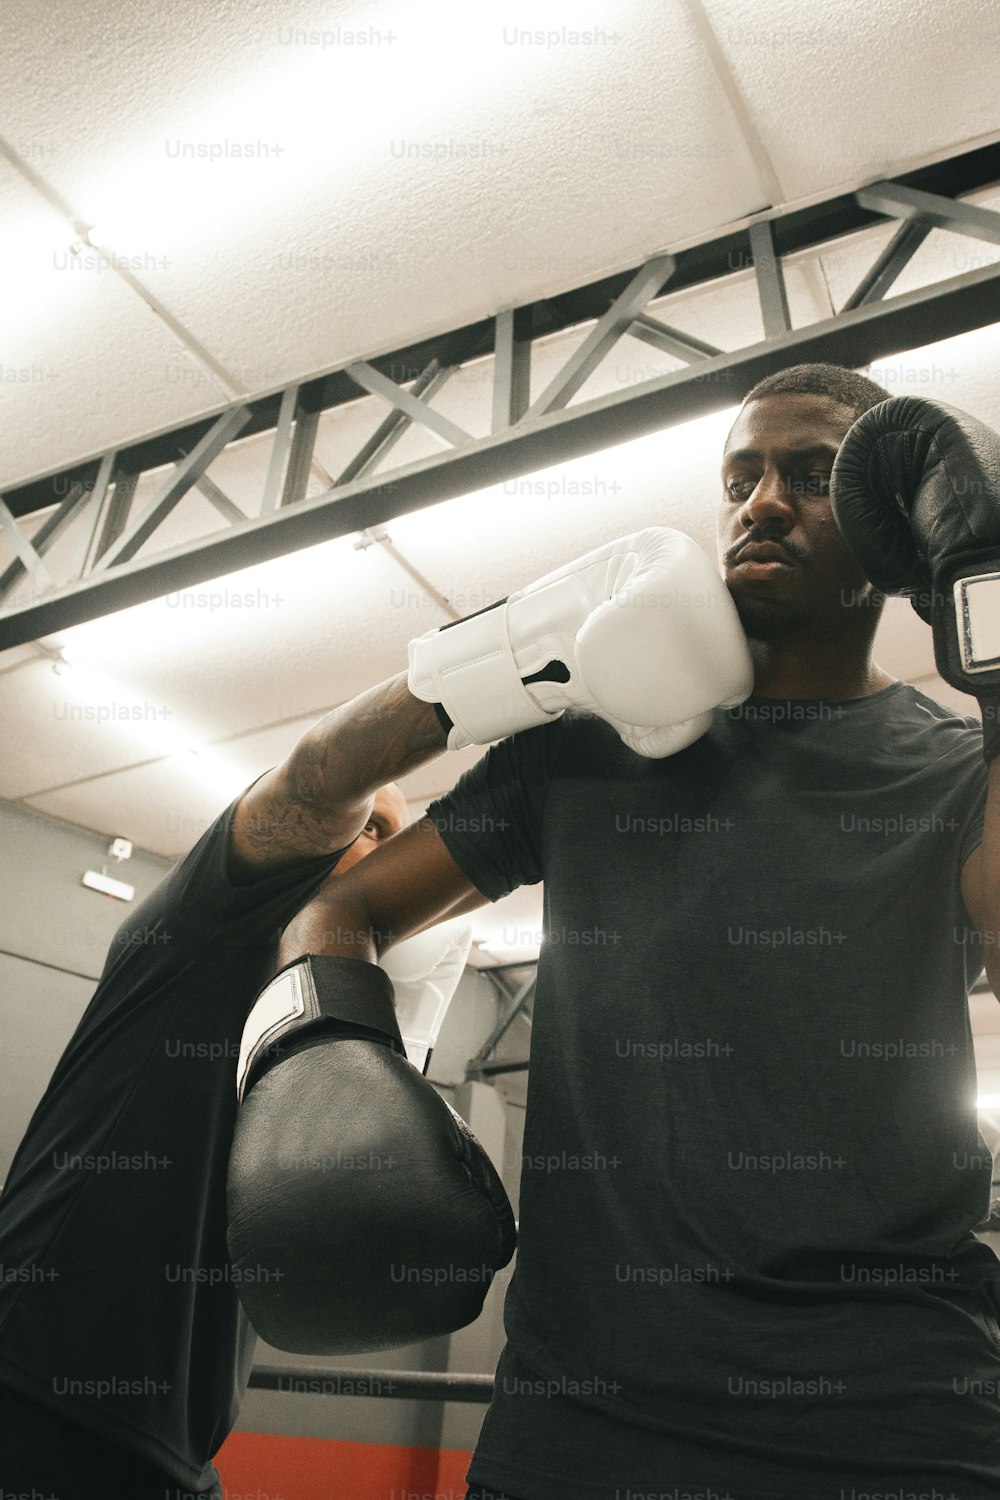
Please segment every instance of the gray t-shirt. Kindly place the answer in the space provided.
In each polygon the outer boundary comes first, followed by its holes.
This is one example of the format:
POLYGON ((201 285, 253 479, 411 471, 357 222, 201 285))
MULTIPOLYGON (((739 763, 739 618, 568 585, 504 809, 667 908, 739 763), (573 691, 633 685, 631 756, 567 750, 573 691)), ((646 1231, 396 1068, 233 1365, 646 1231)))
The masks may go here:
POLYGON ((975 1065, 966 997, 984 957, 960 895, 960 869, 981 838, 987 781, 979 728, 901 681, 872 696, 842 702, 753 700, 716 714, 706 736, 670 759, 641 759, 605 723, 579 712, 499 743, 429 812, 458 865, 490 900, 544 879, 545 934, 538 968, 522 1168, 519 1253, 504 1312, 508 1339, 470 1478, 529 1500, 623 1499, 684 1492, 797 1500, 933 1488, 962 1500, 1000 1492, 998 1257, 971 1232, 988 1214, 993 1160, 977 1126, 975 1065))

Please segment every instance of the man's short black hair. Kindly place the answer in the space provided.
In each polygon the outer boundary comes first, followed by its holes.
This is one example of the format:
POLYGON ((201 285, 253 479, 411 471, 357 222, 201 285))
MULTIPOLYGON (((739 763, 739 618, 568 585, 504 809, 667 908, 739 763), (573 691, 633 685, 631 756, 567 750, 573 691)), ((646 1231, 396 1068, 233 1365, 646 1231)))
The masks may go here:
POLYGON ((744 399, 743 406, 754 400, 767 396, 782 394, 803 394, 827 396, 851 410, 856 418, 866 411, 890 398, 890 392, 874 381, 852 369, 828 363, 808 363, 794 366, 764 378, 755 385, 744 399))

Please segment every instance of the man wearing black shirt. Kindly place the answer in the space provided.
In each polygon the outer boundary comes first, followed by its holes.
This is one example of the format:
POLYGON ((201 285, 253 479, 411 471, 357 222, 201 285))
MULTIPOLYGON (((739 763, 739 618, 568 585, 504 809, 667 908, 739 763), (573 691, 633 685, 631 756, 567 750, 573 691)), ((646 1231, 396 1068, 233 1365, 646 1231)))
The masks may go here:
MULTIPOLYGON (((854 373, 820 365, 776 376, 748 396, 725 448, 719 540, 726 581, 753 649, 754 693, 742 704, 714 709, 707 731, 670 756, 645 759, 603 718, 574 709, 501 740, 422 820, 304 908, 283 935, 279 962, 310 952, 375 960, 380 932, 406 933, 463 901, 545 881, 545 935, 538 967, 522 1169, 519 1256, 506 1301, 507 1344, 469 1478, 476 1494, 536 1500, 628 1500, 695 1495, 744 1500, 860 1500, 866 1495, 984 1500, 1000 1492, 998 1258, 972 1233, 988 1212, 992 1162, 977 1123, 967 991, 983 967, 1000 983, 1000 758, 986 772, 981 727, 884 672, 870 657, 881 605, 834 523, 828 492, 833 461, 853 421, 887 394, 854 373), (328 939, 338 929, 372 934, 366 953, 328 939)), ((456 626, 444 650, 461 668, 456 626)))
POLYGON ((235 1110, 235 1075, 240 1036, 248 1008, 272 973, 280 929, 332 872, 336 880, 403 826, 406 802, 391 780, 440 751, 440 729, 398 678, 329 714, 300 741, 286 761, 257 781, 218 819, 161 885, 120 926, 90 1004, 59 1062, 15 1156, 0 1207, 0 1494, 41 1492, 58 1500, 135 1500, 217 1493, 211 1459, 233 1425, 248 1376, 255 1337, 242 1311, 226 1248, 225 1184, 235 1110))

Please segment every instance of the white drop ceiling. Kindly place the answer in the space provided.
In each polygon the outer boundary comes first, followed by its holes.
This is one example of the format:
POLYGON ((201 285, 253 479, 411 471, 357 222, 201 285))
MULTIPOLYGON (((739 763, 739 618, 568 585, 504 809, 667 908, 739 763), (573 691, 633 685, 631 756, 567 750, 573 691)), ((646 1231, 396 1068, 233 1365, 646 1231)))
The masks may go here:
MULTIPOLYGON (((781 0, 529 0, 497 7, 453 0, 296 3, 279 11, 232 4, 15 4, 7 9, 0 72, 0 401, 0 487, 8 487, 227 405, 633 266, 657 252, 690 246, 771 207, 809 203, 1000 139, 1000 6, 857 1, 808 10, 781 0), (123 268, 110 269, 82 239, 89 228, 123 268)), ((235 790, 280 758, 316 716, 405 667, 408 638, 500 596, 599 542, 649 524, 682 526, 713 556, 719 453, 731 413, 723 413, 390 523, 392 550, 342 539, 0 655, 0 708, 7 728, 0 795, 171 857, 182 854, 235 790), (68 643, 78 664, 57 676, 52 653, 68 643)), ((996 326, 885 362, 872 372, 892 390, 929 394, 1000 426, 1000 307, 996 326)), ((884 225, 795 257, 786 272, 793 324, 800 327, 838 308, 893 230, 884 225)), ((719 284, 662 297, 651 309, 678 328, 732 350, 763 336, 752 273, 738 271, 719 284)), ((888 608, 876 652, 881 665, 951 704, 973 707, 935 677, 929 633, 904 604, 888 608)), ((891 296, 1000 258, 1000 249, 934 230, 893 288, 891 296)), ((315 456, 331 474, 383 418, 386 406, 370 396, 322 417, 315 456)), ((679 365, 626 336, 574 399, 578 402, 679 365)), ((235 504, 251 515, 268 455, 264 437, 235 444, 209 470, 235 504)), ((474 433, 488 428, 488 368, 474 365, 452 377, 434 404, 474 433)), ((404 781, 414 815, 479 756, 477 750, 442 757, 404 781)), ((190 495, 148 547, 176 544, 224 524, 204 496, 190 495)), ((539 893, 531 890, 478 915, 479 935, 540 928, 539 893)), ((571 330, 542 342, 532 378, 536 392, 584 334, 571 330)), ((436 450, 434 439, 412 427, 392 454, 394 465, 436 450)), ((1000 191, 970 200, 1000 209, 1000 191)))

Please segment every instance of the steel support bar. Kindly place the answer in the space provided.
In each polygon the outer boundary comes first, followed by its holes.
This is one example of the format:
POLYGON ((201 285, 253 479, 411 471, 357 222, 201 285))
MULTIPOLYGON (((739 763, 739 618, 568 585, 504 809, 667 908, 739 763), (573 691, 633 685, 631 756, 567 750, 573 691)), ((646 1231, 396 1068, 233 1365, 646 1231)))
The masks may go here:
POLYGON ((716 356, 722 352, 719 348, 688 334, 672 328, 647 315, 641 315, 634 320, 627 330, 628 335, 689 363, 716 356))
MULTIPOLYGON (((768 220, 780 259, 804 253, 819 254, 847 236, 878 224, 885 214, 860 205, 856 189, 834 197, 772 214, 768 220)), ((528 343, 598 321, 634 278, 634 268, 537 300, 516 310, 515 318, 528 343)), ((495 315, 367 360, 379 371, 403 385, 415 379, 431 360, 446 368, 495 354, 497 328, 495 315)), ((896 185, 936 197, 952 216, 965 197, 1000 182, 1000 142, 980 146, 902 175, 896 185)), ((675 253, 676 267, 670 279, 670 291, 714 286, 735 271, 752 268, 748 219, 675 253)), ((217 406, 188 422, 138 434, 119 451, 121 470, 142 474, 173 463, 178 444, 190 451, 224 407, 217 406)), ((4 499, 16 518, 60 503, 76 481, 92 487, 104 455, 97 453, 74 464, 43 472, 7 491, 4 499)), ((316 376, 302 386, 303 408, 322 413, 358 399, 358 387, 340 367, 316 376)), ((286 387, 247 400, 252 416, 240 438, 281 431, 282 416, 296 402, 286 387)), ((335 482, 314 459, 310 470, 324 485, 335 482)), ((626 332, 641 339, 646 316, 642 312, 626 332)), ((279 471, 288 455, 279 441, 274 455, 279 471)), ((270 504, 277 508, 281 473, 270 504)))
POLYGON ((292 1394, 312 1394, 488 1404, 492 1397, 495 1378, 484 1374, 408 1371, 335 1367, 314 1365, 288 1367, 265 1365, 252 1368, 248 1387, 292 1394))
POLYGON ((248 518, 245 512, 241 511, 209 475, 203 473, 195 483, 194 487, 204 495, 228 524, 239 524, 248 518))
MULTIPOLYGON (((91 495, 84 485, 76 483, 62 504, 43 523, 30 540, 28 555, 33 554, 36 560, 40 560, 63 532, 67 526, 90 501, 91 495)), ((26 562, 19 552, 17 557, 0 576, 0 600, 10 587, 25 570, 26 562)), ((10 526, 25 540, 13 517, 6 511, 10 526)), ((32 566, 29 560, 27 567, 32 566)), ((53 581, 49 578, 50 587, 53 581)))
POLYGON ((287 388, 282 396, 260 508, 261 516, 277 509, 282 492, 292 439, 293 426, 300 387, 294 385, 287 388))
POLYGON ((106 551, 121 535, 125 528, 140 476, 138 472, 116 468, 113 475, 114 480, 109 500, 98 520, 98 530, 88 554, 85 570, 87 574, 93 573, 106 551))
POLYGON ((798 362, 831 361, 855 367, 993 323, 1000 309, 1000 266, 988 266, 787 333, 538 418, 526 417, 515 427, 319 495, 233 527, 102 572, 0 613, 0 649, 329 539, 372 528, 407 513, 642 436, 738 402, 755 381, 798 362))
POLYGON ((895 182, 883 181, 857 191, 856 197, 860 206, 897 219, 917 220, 926 225, 962 234, 972 238, 1000 244, 1000 213, 938 194, 918 190, 895 182))
POLYGON ((236 406, 221 415, 192 451, 181 460, 142 513, 97 562, 96 568, 101 570, 132 559, 160 523, 198 481, 215 458, 243 428, 249 420, 250 412, 245 406, 236 406))
POLYGON ((846 312, 857 306, 882 299, 930 232, 930 225, 915 221, 905 221, 846 300, 841 311, 846 312))
POLYGON ((532 994, 536 980, 537 974, 532 972, 512 997, 511 1008, 506 1016, 498 1022, 483 1044, 478 1053, 468 1064, 468 1073, 476 1071, 484 1064, 499 1042, 509 1029, 518 1015, 522 1012, 532 994))
POLYGON ((751 251, 755 270, 765 338, 778 338, 789 331, 791 327, 784 276, 771 225, 767 220, 751 225, 749 232, 751 251))
POLYGON ((54 581, 39 554, 23 531, 3 500, 0 497, 0 530, 4 534, 14 550, 21 568, 32 576, 39 588, 50 588, 54 586, 54 581))
POLYGON ((346 374, 362 389, 389 402, 413 421, 418 422, 445 442, 454 447, 460 447, 471 440, 471 435, 463 429, 366 362, 357 362, 346 367, 346 374))
POLYGON ((528 417, 538 417, 566 406, 648 302, 657 296, 674 271, 676 263, 672 256, 664 255, 651 260, 640 268, 529 410, 528 417))
POLYGON ((297 504, 305 496, 311 471, 319 418, 318 410, 303 406, 301 388, 297 394, 293 426, 281 499, 281 508, 297 504))
POLYGON ((530 1065, 530 1059, 520 1059, 507 1062, 481 1063, 474 1068, 470 1065, 467 1071, 467 1078, 477 1078, 490 1077, 527 1071, 530 1065))
POLYGON ((527 410, 530 400, 530 309, 523 308, 503 310, 495 318, 495 332, 492 431, 497 432, 518 423, 527 410))
MULTIPOLYGON (((374 433, 337 476, 336 483, 340 485, 348 483, 373 470, 387 455, 412 424, 410 416, 398 407, 394 407, 374 433)), ((443 367, 436 358, 428 364, 413 383, 410 394, 416 398, 425 398, 429 401, 443 386, 453 372, 453 367, 443 367)))
POLYGON ((86 525, 80 524, 73 570, 71 576, 85 577, 95 561, 102 528, 102 519, 105 513, 116 461, 118 456, 116 451, 110 451, 104 455, 92 483, 86 517, 86 525))

